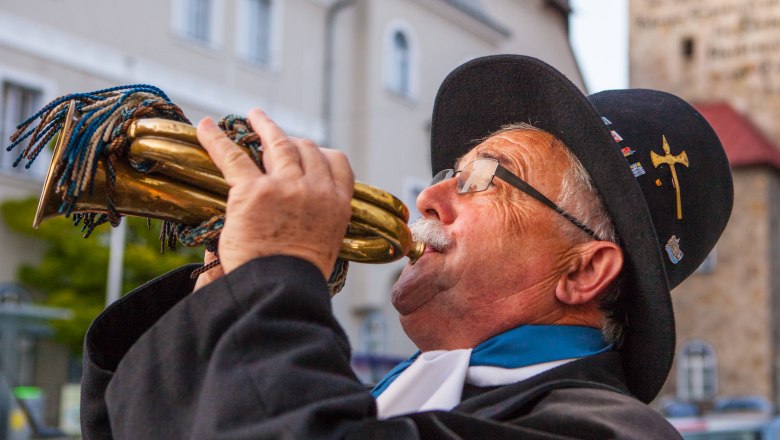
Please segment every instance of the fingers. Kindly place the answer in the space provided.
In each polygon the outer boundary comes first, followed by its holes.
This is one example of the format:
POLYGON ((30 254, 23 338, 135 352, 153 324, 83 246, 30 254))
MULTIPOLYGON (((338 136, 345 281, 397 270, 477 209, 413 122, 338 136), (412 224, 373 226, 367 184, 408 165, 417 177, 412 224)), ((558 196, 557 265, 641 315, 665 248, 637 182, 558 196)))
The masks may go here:
MULTIPOLYGON (((347 182, 352 185, 354 177, 346 157, 340 151, 321 149, 312 141, 305 139, 290 137, 272 120, 262 110, 254 109, 249 112, 249 117, 253 130, 260 135, 263 146, 263 160, 267 173, 284 178, 293 178, 305 175, 319 179, 332 179, 342 183, 347 182), (334 165, 339 169, 334 170, 334 165)), ((231 140, 218 127, 211 118, 205 117, 198 125, 197 135, 198 139, 222 173, 231 187, 241 181, 260 177, 262 173, 250 158, 231 140)))
POLYGON ((298 147, 302 167, 304 174, 320 179, 331 177, 331 171, 329 162, 323 153, 325 150, 318 147, 313 141, 306 139, 291 137, 291 141, 298 147))
POLYGON ((242 181, 259 178, 263 174, 253 160, 220 130, 211 118, 207 117, 200 121, 197 128, 197 136, 199 141, 216 165, 222 172, 229 186, 233 186, 242 181))
POLYGON ((298 148, 288 137, 280 127, 274 122, 262 111, 258 109, 254 109, 249 112, 249 117, 253 130, 260 135, 261 140, 263 147, 263 163, 266 169, 269 174, 277 174, 282 177, 295 177, 300 176, 303 172, 300 155, 298 148))
POLYGON ((281 128, 259 109, 254 109, 249 112, 249 118, 253 128, 260 136, 263 144, 263 162, 269 174, 279 173, 291 177, 299 177, 303 175, 316 179, 332 179, 340 182, 347 182, 351 187, 354 181, 354 177, 346 157, 340 152, 334 150, 322 149, 310 140, 287 136, 281 128), (338 170, 334 170, 334 163, 337 163, 338 170))
POLYGON ((328 162, 331 175, 333 179, 340 188, 347 188, 350 198, 351 198, 354 187, 355 180, 354 175, 346 155, 342 152, 337 150, 323 149, 321 152, 325 157, 328 162))

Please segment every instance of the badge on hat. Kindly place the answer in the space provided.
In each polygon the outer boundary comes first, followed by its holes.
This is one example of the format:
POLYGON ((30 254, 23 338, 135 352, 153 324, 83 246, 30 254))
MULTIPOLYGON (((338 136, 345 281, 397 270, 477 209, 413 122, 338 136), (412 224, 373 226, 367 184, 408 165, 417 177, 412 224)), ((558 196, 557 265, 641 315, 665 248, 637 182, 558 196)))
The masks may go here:
POLYGON ((675 236, 677 235, 673 235, 667 242, 665 246, 665 249, 670 259, 673 264, 677 264, 682 259, 684 255, 679 246, 680 239, 675 236))
POLYGON ((645 174, 645 171, 640 162, 636 162, 636 163, 630 165, 631 170, 633 174, 635 177, 639 177, 645 174))
POLYGON ((671 171, 673 187, 675 188, 676 196, 677 218, 678 220, 682 219, 681 200, 679 181, 676 171, 675 165, 680 164, 689 167, 689 162, 685 150, 676 156, 671 153, 670 147, 664 134, 662 136, 662 148, 665 154, 663 157, 651 150, 650 154, 652 163, 656 169, 661 165, 665 164, 669 166, 671 171))

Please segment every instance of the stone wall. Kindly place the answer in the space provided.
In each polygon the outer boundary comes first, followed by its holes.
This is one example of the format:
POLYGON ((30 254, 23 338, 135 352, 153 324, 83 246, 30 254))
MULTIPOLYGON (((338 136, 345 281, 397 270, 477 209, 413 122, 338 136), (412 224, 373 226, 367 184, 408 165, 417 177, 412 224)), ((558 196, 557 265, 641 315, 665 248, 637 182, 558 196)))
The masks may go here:
MULTIPOLYGON (((718 363, 718 391, 721 396, 761 395, 769 399, 773 398, 773 355, 770 277, 770 248, 768 215, 772 208, 770 187, 777 185, 777 175, 767 168, 743 168, 734 171, 735 201, 733 215, 716 249, 716 264, 712 273, 696 273, 677 287, 672 294, 677 326, 678 353, 685 343, 693 339, 703 339, 715 347, 718 363)), ((674 368, 661 394, 674 394, 676 377, 674 368)))
MULTIPOLYGON (((770 175, 768 193, 769 205, 769 238, 768 242, 769 250, 769 271, 770 275, 769 286, 771 294, 771 311, 773 317, 780 317, 780 172, 773 170, 770 175)), ((773 327, 773 367, 775 371, 774 378, 774 402, 780 402, 780 326, 775 318, 773 327)))
POLYGON ((780 115, 780 0, 629 0, 630 82, 632 87, 646 87, 663 89, 695 101, 727 100, 738 110, 746 115, 774 139, 780 139, 780 125, 774 123, 780 115))

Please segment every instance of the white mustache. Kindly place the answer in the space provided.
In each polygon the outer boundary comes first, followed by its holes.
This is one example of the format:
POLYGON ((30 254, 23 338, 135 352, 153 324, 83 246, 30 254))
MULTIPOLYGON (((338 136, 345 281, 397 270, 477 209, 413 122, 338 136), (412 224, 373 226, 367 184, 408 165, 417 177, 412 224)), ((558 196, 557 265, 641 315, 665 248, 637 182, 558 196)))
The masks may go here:
POLYGON ((453 241, 444 230, 440 221, 433 219, 421 218, 412 223, 410 226, 411 233, 414 241, 421 242, 435 250, 440 252, 452 246, 453 241))

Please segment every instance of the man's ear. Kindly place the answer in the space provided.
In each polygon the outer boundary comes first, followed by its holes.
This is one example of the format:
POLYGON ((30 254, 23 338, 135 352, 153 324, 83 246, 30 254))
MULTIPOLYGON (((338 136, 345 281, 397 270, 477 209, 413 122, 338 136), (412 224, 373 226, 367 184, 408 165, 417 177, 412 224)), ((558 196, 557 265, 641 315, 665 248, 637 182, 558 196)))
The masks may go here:
POLYGON ((575 247, 574 252, 566 273, 562 274, 556 287, 556 298, 565 304, 574 305, 586 304, 594 299, 619 275, 623 265, 623 252, 617 244, 606 241, 590 241, 575 247))

